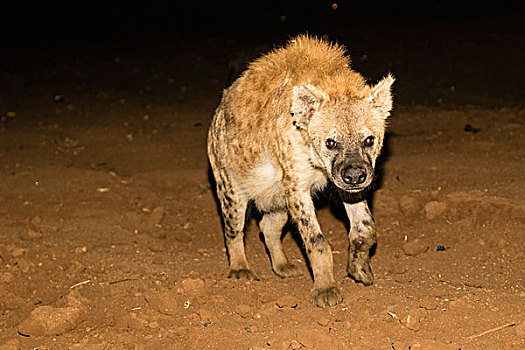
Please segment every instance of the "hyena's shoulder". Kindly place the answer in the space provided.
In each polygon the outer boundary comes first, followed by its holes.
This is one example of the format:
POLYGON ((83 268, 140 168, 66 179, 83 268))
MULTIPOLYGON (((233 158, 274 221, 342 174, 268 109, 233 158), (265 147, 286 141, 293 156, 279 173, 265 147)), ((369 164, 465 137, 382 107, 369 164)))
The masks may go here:
POLYGON ((225 108, 230 110, 244 119, 249 118, 275 118, 285 115, 289 112, 291 92, 294 86, 305 84, 313 84, 331 98, 345 97, 365 97, 369 91, 369 87, 362 76, 350 68, 350 58, 342 46, 311 36, 301 35, 289 41, 287 45, 275 49, 252 62, 248 68, 234 84, 224 94, 225 108))

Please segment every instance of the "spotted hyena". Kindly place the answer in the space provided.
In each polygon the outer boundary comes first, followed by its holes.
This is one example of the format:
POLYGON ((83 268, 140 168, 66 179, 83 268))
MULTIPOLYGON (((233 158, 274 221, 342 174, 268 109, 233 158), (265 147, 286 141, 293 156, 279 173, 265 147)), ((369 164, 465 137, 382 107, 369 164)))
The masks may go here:
POLYGON ((373 283, 373 274, 370 264, 369 250, 376 243, 376 232, 373 219, 362 193, 372 182, 375 163, 382 147, 386 121, 392 107, 391 87, 394 79, 389 75, 374 86, 369 86, 361 75, 350 68, 350 60, 341 46, 308 36, 299 36, 289 42, 285 47, 274 50, 251 63, 248 68, 224 93, 210 127, 208 139, 208 153, 217 187, 217 195, 222 209, 225 239, 229 255, 229 278, 259 279, 251 270, 245 256, 244 233, 247 205, 251 201, 263 215, 259 225, 269 252, 274 273, 282 278, 300 275, 302 271, 286 257, 281 242, 282 229, 289 217, 296 224, 305 246, 314 279, 310 302, 320 307, 337 305, 342 299, 334 278, 332 253, 317 221, 312 195, 332 181, 342 195, 345 209, 350 221, 349 244, 347 271, 352 277, 366 285, 373 283))

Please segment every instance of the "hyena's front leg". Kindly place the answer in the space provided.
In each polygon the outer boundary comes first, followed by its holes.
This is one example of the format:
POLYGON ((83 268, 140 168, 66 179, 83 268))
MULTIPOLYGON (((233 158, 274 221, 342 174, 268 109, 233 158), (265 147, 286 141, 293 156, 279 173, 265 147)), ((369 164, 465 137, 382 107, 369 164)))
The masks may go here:
POLYGON ((343 203, 350 222, 348 259, 347 271, 352 277, 366 285, 371 285, 375 279, 371 268, 369 250, 376 242, 376 228, 371 214, 365 199, 361 198, 359 201, 352 203, 343 203))
POLYGON ((336 285, 334 276, 333 265, 333 258, 330 246, 324 237, 322 233, 316 217, 313 203, 309 192, 295 192, 289 189, 287 201, 292 218, 297 225, 306 249, 311 267, 314 277, 314 284, 311 295, 311 303, 319 307, 334 306, 342 301, 342 296, 336 285))
POLYGON ((260 228, 264 235, 266 245, 270 254, 273 272, 279 277, 284 278, 298 276, 302 274, 301 270, 295 265, 290 262, 286 256, 283 249, 281 240, 282 230, 288 219, 288 213, 285 211, 276 211, 278 212, 265 213, 259 224, 260 228))

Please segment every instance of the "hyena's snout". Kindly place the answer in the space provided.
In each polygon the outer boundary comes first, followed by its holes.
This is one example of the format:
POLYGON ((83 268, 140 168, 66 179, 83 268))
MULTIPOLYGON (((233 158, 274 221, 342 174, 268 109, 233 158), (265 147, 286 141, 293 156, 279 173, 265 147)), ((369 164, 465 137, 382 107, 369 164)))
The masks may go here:
POLYGON ((364 184, 368 177, 366 170, 363 166, 356 166, 350 165, 343 168, 341 172, 341 177, 346 184, 355 186, 364 184))
POLYGON ((353 192, 360 191, 371 184, 374 174, 373 166, 364 159, 362 157, 345 157, 339 164, 335 164, 332 172, 336 185, 343 190, 353 192))

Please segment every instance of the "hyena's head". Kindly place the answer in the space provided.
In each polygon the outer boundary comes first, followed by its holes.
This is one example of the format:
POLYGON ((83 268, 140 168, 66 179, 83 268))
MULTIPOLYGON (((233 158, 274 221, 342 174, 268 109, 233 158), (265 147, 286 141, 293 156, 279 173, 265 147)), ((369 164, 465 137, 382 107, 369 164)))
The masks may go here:
POLYGON ((383 143, 386 120, 392 108, 391 86, 394 81, 393 76, 389 75, 376 85, 370 88, 365 97, 345 97, 333 98, 313 85, 307 84, 295 86, 292 93, 292 104, 291 109, 294 123, 310 146, 311 160, 315 166, 323 168, 327 175, 336 186, 345 191, 352 192, 358 192, 369 186, 373 179, 375 164, 383 143))

